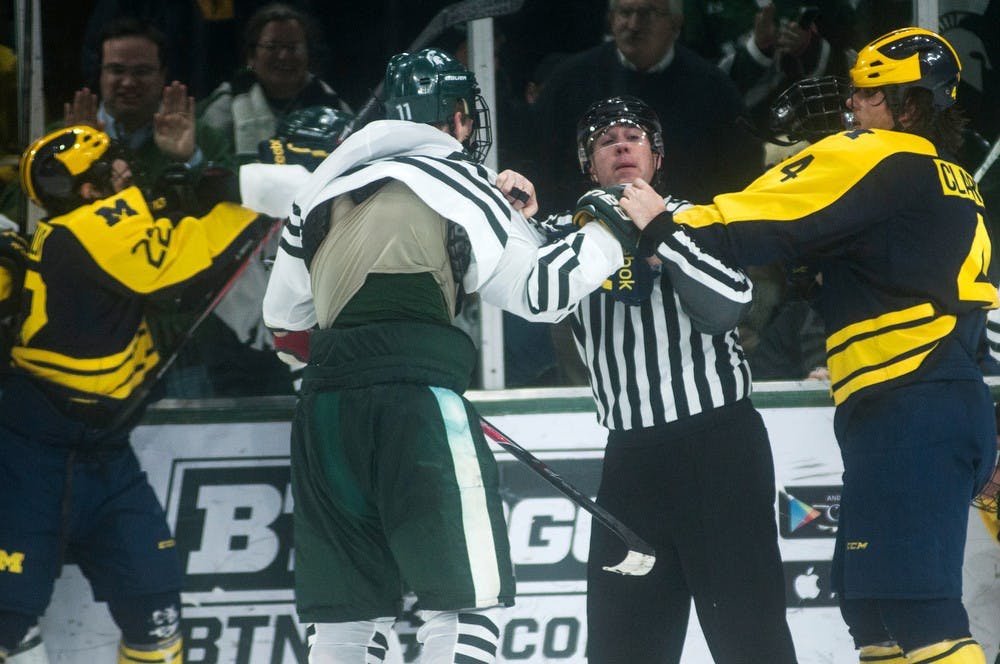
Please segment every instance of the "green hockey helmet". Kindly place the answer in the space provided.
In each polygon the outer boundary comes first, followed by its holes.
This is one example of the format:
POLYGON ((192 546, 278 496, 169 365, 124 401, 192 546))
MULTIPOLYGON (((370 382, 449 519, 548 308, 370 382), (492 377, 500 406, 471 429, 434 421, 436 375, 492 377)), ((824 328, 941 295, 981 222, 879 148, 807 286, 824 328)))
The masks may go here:
POLYGON ((347 124, 354 118, 353 114, 342 110, 324 106, 311 106, 291 112, 277 124, 275 136, 298 146, 330 152, 339 145, 338 138, 347 124))
POLYGON ((443 51, 431 47, 414 53, 401 53, 392 57, 387 66, 384 84, 386 117, 390 119, 406 120, 421 123, 451 126, 454 112, 460 109, 473 120, 473 131, 465 142, 465 147, 474 160, 481 163, 492 145, 492 138, 489 112, 473 73, 469 71, 455 58, 443 51))

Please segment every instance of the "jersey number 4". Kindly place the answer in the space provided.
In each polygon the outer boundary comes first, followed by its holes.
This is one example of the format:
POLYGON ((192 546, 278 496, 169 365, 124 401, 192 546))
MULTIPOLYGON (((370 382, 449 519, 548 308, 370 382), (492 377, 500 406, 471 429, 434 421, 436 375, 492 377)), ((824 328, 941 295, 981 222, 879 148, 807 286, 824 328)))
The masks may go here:
POLYGON ((957 286, 959 298, 963 301, 982 302, 990 309, 998 305, 998 293, 996 285, 992 284, 987 276, 991 262, 991 244, 982 214, 977 214, 977 224, 970 251, 963 262, 957 278, 957 286))

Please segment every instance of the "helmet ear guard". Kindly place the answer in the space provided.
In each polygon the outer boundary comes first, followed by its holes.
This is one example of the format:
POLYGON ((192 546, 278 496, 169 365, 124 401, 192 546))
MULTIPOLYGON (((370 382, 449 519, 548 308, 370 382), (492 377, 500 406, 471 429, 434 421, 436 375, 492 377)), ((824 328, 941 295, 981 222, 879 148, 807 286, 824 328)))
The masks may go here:
POLYGON ((871 42, 860 51, 855 64, 850 71, 852 85, 857 88, 898 86, 901 93, 912 87, 925 88, 933 94, 933 106, 939 111, 955 104, 957 87, 961 77, 961 63, 953 47, 941 36, 922 28, 908 27, 888 33, 871 42))
POLYGON ((475 161, 482 163, 492 144, 492 135, 489 111, 473 73, 469 72, 459 61, 443 51, 431 47, 414 53, 400 53, 391 58, 386 70, 384 85, 386 96, 384 103, 387 118, 437 125, 448 125, 454 132, 453 119, 455 111, 461 111, 473 120, 473 131, 465 142, 465 147, 475 161))
POLYGON ((661 125, 658 117, 654 110, 640 99, 630 96, 615 96, 594 103, 584 113, 579 120, 576 133, 578 159, 582 173, 587 174, 589 167, 592 143, 596 137, 613 125, 630 124, 641 128, 648 134, 652 151, 662 159, 665 154, 661 125))
POLYGON ((77 190, 81 182, 87 181, 99 183, 110 188, 111 164, 118 152, 112 149, 111 139, 106 133, 89 126, 80 125, 57 130, 38 139, 28 147, 22 155, 19 167, 19 178, 22 189, 31 200, 51 214, 64 213, 75 208, 83 202, 77 190))

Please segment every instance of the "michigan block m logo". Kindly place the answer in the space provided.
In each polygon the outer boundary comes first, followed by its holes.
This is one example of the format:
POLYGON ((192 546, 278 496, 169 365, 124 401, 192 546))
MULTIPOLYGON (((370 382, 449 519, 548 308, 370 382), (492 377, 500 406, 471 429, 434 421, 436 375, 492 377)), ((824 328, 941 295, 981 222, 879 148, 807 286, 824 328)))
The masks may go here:
POLYGON ((8 552, 0 548, 0 572, 7 572, 17 574, 23 573, 23 563, 25 556, 23 553, 17 552, 8 553, 8 552))

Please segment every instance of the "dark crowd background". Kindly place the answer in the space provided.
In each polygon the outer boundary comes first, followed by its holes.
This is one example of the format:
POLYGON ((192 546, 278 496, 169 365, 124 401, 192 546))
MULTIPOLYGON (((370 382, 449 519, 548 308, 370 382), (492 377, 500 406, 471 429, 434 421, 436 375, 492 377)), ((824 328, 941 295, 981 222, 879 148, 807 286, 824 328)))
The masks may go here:
MULTIPOLYGON (((160 25, 175 26, 167 32, 177 47, 172 52, 184 57, 171 64, 170 76, 185 82, 198 99, 210 93, 219 83, 230 78, 243 62, 241 35, 244 22, 258 8, 269 3, 261 0, 234 1, 232 20, 200 20, 198 14, 209 14, 198 5, 213 6, 213 0, 125 1, 82 0, 74 3, 61 3, 59 12, 50 11, 50 3, 43 3, 43 43, 47 115, 49 119, 61 116, 63 103, 80 87, 92 83, 94 64, 84 50, 87 43, 94 43, 101 26, 115 14, 132 13, 160 25)), ((353 108, 361 107, 381 79, 389 56, 406 48, 440 9, 452 3, 448 0, 386 0, 382 2, 361 2, 293 0, 285 3, 304 10, 315 18, 321 35, 314 72, 331 83, 353 108)), ((600 41, 605 30, 606 0, 527 0, 517 14, 497 20, 500 49, 499 55, 515 89, 520 90, 532 68, 547 52, 582 50, 600 41)), ((465 34, 454 29, 434 44, 446 48, 456 46, 465 34)), ((4 3, 8 28, 12 36, 12 3, 4 3)))

